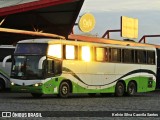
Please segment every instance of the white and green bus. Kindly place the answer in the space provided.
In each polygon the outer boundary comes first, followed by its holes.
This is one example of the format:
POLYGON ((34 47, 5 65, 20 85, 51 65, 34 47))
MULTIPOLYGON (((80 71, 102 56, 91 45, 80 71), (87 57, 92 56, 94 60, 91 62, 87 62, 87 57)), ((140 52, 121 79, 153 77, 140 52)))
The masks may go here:
POLYGON ((96 43, 80 41, 76 41, 55 39, 33 39, 29 40, 24 40, 17 43, 16 49, 12 58, 11 79, 11 90, 17 92, 26 92, 30 93, 35 97, 40 97, 44 94, 55 94, 61 97, 67 97, 71 94, 86 93, 92 96, 99 93, 103 95, 107 93, 113 93, 117 96, 129 95, 133 95, 137 92, 147 92, 155 90, 156 84, 156 69, 157 71, 156 63, 156 50, 154 46, 129 46, 108 44, 100 43, 96 43))
POLYGON ((9 45, 0 45, 0 91, 3 91, 10 88, 10 78, 11 64, 12 64, 11 60, 10 60, 6 62, 6 66, 4 68, 3 65, 3 61, 6 56, 11 57, 11 55, 13 55, 15 48, 15 46, 9 45))

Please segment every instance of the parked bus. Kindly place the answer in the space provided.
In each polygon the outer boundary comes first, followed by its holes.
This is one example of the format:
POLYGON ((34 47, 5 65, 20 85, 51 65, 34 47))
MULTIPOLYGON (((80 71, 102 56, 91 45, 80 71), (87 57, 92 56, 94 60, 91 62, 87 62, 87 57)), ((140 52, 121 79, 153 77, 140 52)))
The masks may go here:
POLYGON ((156 48, 153 46, 137 46, 121 45, 87 42, 81 41, 77 41, 54 39, 33 39, 31 40, 26 40, 18 42, 16 49, 12 58, 11 76, 11 90, 17 92, 26 92, 30 93, 35 97, 40 97, 44 94, 55 94, 59 96, 64 98, 68 97, 71 93, 75 94, 82 93, 87 93, 92 96, 99 93, 103 95, 107 93, 113 93, 117 96, 129 95, 133 95, 137 92, 147 92, 155 90, 156 84, 156 69, 157 71, 156 48))
POLYGON ((5 57, 9 55, 11 56, 14 52, 15 48, 15 46, 9 45, 0 45, 0 91, 4 91, 6 89, 10 88, 10 79, 9 75, 10 77, 11 65, 11 59, 9 62, 8 60, 5 67, 6 68, 2 67, 2 62, 4 58, 5 57))

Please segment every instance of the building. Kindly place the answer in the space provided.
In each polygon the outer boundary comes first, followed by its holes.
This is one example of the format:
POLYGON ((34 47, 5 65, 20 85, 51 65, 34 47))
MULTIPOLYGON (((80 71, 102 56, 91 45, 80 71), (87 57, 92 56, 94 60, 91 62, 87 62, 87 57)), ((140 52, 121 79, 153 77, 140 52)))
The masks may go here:
MULTIPOLYGON (((85 0, 26 0, 13 0, 15 1, 7 0, 3 0, 5 1, 0 1, 0 27, 5 28, 18 29, 22 30, 37 31, 41 32, 40 31, 57 34, 60 35, 67 37, 70 32, 71 32, 76 20, 84 1, 85 0)), ((23 35, 7 33, 0 32, 0 37, 1 39, 0 44, 13 44, 20 40, 32 38, 36 36, 33 36, 23 35)))

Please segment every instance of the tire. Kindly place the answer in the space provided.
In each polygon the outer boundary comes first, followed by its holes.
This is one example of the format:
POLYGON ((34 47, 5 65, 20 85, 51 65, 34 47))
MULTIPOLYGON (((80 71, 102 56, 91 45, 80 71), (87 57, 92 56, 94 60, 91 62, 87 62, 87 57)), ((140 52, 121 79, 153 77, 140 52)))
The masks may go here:
POLYGON ((2 81, 0 81, 0 92, 4 91, 5 89, 5 83, 2 81))
POLYGON ((31 93, 31 95, 35 98, 39 98, 44 94, 38 93, 31 93))
POLYGON ((118 82, 116 85, 115 92, 115 96, 120 97, 122 97, 124 95, 125 89, 124 84, 122 82, 118 82))
POLYGON ((59 89, 59 97, 64 98, 65 98, 69 97, 70 93, 70 89, 71 89, 69 84, 67 83, 69 82, 62 82, 59 89))
POLYGON ((129 82, 127 89, 127 95, 129 96, 133 96, 136 92, 136 86, 135 82, 131 81, 132 82, 129 82))

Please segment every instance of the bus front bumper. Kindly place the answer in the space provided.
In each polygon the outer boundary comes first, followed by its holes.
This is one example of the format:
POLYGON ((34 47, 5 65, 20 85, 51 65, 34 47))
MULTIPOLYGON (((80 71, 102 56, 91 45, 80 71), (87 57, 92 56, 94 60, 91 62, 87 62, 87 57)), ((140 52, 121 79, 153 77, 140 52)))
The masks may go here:
POLYGON ((58 94, 58 89, 59 89, 56 84, 54 85, 53 85, 49 83, 41 84, 43 83, 38 83, 31 85, 19 85, 12 83, 11 84, 11 91, 13 92, 28 93, 33 93, 48 94, 58 94))
POLYGON ((36 87, 31 85, 29 86, 25 86, 15 85, 11 85, 11 91, 14 92, 28 93, 42 93, 43 95, 44 91, 42 86, 36 86, 36 87))

